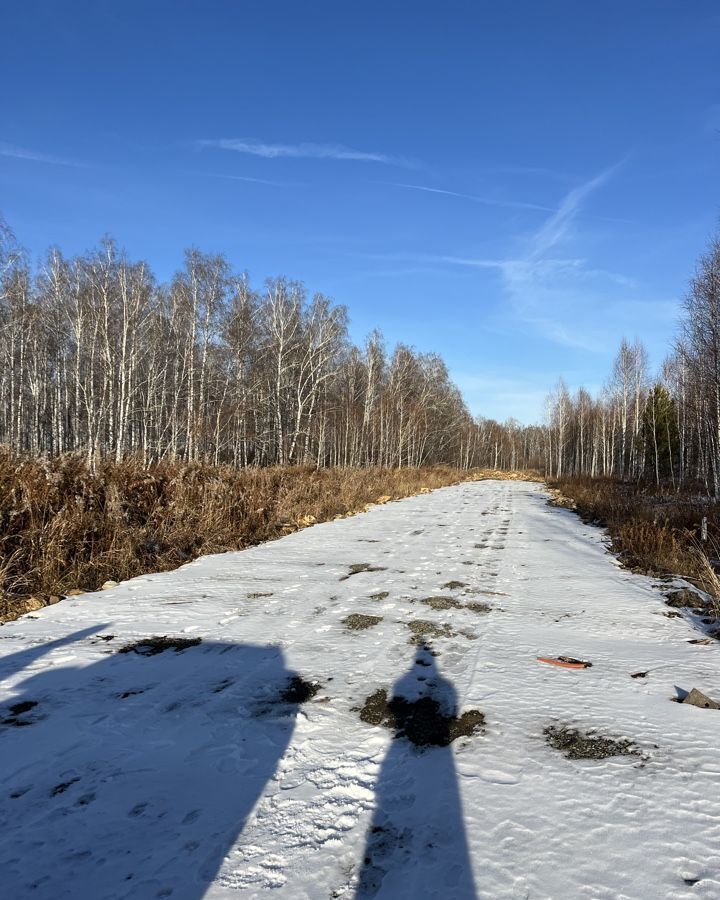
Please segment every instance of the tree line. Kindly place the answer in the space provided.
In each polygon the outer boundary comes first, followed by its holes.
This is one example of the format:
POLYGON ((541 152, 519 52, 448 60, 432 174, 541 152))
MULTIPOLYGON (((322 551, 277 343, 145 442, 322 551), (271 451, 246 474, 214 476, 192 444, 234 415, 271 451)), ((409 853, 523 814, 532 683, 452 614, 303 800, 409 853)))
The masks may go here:
POLYGON ((604 388, 594 397, 582 387, 572 395, 561 378, 548 399, 545 422, 529 426, 472 416, 440 356, 400 344, 389 350, 380 332, 374 330, 360 347, 349 339, 347 309, 319 292, 310 296, 301 282, 272 277, 258 291, 220 255, 187 250, 183 266, 166 284, 157 280, 146 262, 132 260, 108 237, 88 254, 67 258, 55 247, 34 267, 6 224, 0 221, 0 443, 18 452, 51 456, 80 451, 88 458, 138 456, 147 462, 164 459, 244 466, 308 464, 319 466, 414 466, 446 463, 460 468, 535 469, 555 477, 585 475, 651 481, 676 488, 691 485, 720 496, 720 240, 714 239, 701 257, 686 297, 678 337, 658 373, 652 374, 643 343, 623 340, 604 388))
POLYGON ((720 240, 714 239, 700 258, 683 304, 679 329, 673 347, 657 373, 650 373, 647 353, 641 342, 623 340, 606 384, 600 395, 594 398, 582 387, 572 396, 561 379, 548 401, 544 456, 544 469, 557 477, 578 475, 612 476, 625 480, 647 480, 676 489, 687 486, 701 489, 712 496, 720 496, 720 240))
POLYGON ((472 418, 441 357, 400 344, 389 351, 380 332, 374 331, 360 347, 349 341, 347 310, 319 292, 310 297, 301 283, 283 278, 269 279, 261 290, 252 288, 246 275, 234 272, 223 256, 188 249, 183 266, 166 284, 157 280, 146 262, 132 260, 108 237, 88 254, 69 258, 53 247, 39 265, 32 267, 7 225, 0 220, 0 391, 4 401, 0 410, 0 443, 18 452, 51 455, 80 451, 92 459, 138 455, 148 462, 165 458, 241 466, 302 463, 323 466, 414 466, 443 463, 465 468, 490 464, 502 467, 519 464, 521 455, 497 423, 472 418))

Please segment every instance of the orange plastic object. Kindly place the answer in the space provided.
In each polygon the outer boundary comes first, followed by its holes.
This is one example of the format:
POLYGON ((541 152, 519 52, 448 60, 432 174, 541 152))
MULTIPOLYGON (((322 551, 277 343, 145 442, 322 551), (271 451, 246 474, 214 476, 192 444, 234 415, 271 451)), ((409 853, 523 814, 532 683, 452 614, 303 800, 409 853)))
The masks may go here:
POLYGON ((588 664, 583 662, 566 662, 559 659, 553 658, 537 657, 537 661, 548 664, 570 669, 583 669, 588 668, 588 664))

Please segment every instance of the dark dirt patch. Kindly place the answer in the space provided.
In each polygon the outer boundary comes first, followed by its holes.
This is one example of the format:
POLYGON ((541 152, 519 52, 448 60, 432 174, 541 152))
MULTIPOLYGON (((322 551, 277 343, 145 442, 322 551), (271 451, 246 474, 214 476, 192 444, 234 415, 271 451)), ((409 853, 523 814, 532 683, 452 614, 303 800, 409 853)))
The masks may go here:
POLYGON ((9 795, 10 799, 18 799, 26 794, 31 790, 30 786, 26 786, 28 787, 19 788, 15 790, 9 795))
POLYGON ((413 635, 413 641, 417 643, 424 643, 427 638, 448 637, 454 637, 456 634, 448 624, 437 625, 432 622, 424 620, 412 620, 406 624, 413 635))
POLYGON ((704 602, 701 596, 694 591, 684 588, 667 593, 665 603, 669 606, 677 609, 682 608, 693 608, 703 606, 704 602))
POLYGON ((317 694, 321 688, 321 684, 304 680, 301 676, 297 675, 291 678, 279 696, 282 702, 294 704, 302 704, 308 701, 317 694))
POLYGON ((369 595, 369 599, 379 601, 386 599, 389 595, 389 591, 382 591, 369 595))
POLYGON ((351 564, 349 568, 349 573, 338 580, 342 581, 346 580, 355 575, 365 572, 372 572, 385 571, 385 567, 374 566, 369 563, 360 563, 356 564, 351 564))
POLYGON ((467 584, 460 581, 451 580, 442 586, 445 589, 451 590, 455 590, 467 587, 467 584))
POLYGON ((52 789, 51 794, 52 797, 56 796, 63 793, 72 785, 76 783, 80 780, 79 777, 75 777, 66 782, 61 783, 57 785, 52 789))
POLYGON ((0 724, 15 727, 25 727, 34 724, 38 719, 35 717, 23 718, 28 713, 38 706, 38 701, 27 700, 16 703, 7 707, 7 712, 10 713, 0 720, 0 724))
POLYGON ((145 689, 138 689, 134 690, 128 690, 123 692, 118 695, 119 699, 126 699, 130 697, 140 695, 145 693, 145 689))
POLYGON ((438 596, 423 598, 420 602, 427 605, 436 610, 446 610, 452 608, 462 608, 460 603, 454 597, 438 596))
POLYGON ((342 620, 347 629, 358 631, 365 630, 373 627, 380 623, 384 617, 354 613, 349 615, 342 620))
POLYGON ((649 673, 649 671, 641 671, 631 674, 631 678, 636 679, 641 678, 645 678, 649 673))
POLYGON ((184 651, 190 647, 199 645, 201 642, 201 638, 189 638, 162 636, 154 636, 149 638, 140 640, 124 646, 117 651, 120 653, 126 653, 133 652, 140 656, 149 657, 170 650, 177 652, 184 651))
POLYGON ((490 605, 479 601, 473 601, 465 604, 464 608, 469 610, 478 614, 485 614, 491 612, 492 608, 490 605))
POLYGON ((543 733, 548 744, 555 749, 561 752, 569 759, 591 759, 598 760, 620 755, 641 755, 634 742, 626 739, 616 740, 596 735, 592 732, 586 733, 568 727, 551 725, 545 728, 543 733))
POLYGON ((367 698, 360 712, 361 721, 374 725, 381 725, 393 729, 395 738, 405 738, 418 747, 437 746, 446 746, 458 738, 474 734, 484 725, 485 717, 479 710, 471 710, 464 713, 459 717, 443 713, 438 701, 430 697, 423 697, 412 702, 402 697, 394 697, 388 701, 386 690, 380 689, 367 698))
POLYGON ((30 711, 38 705, 37 701, 26 700, 12 705, 8 707, 10 713, 14 716, 18 716, 30 711))
POLYGON ((274 596, 272 592, 254 592, 248 594, 247 597, 249 599, 257 599, 270 597, 274 596))

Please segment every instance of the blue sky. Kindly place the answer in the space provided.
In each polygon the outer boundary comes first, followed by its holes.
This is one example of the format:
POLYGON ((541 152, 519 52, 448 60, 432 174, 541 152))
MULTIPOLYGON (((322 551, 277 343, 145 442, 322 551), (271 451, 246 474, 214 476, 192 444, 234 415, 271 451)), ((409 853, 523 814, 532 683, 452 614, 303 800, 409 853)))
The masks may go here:
POLYGON ((543 399, 561 373, 571 387, 600 388, 621 338, 640 336, 659 365, 675 332, 679 305, 699 253, 719 223, 720 7, 716 0, 581 3, 562 0, 499 2, 246 2, 226 0, 25 1, 4 4, 0 20, 0 212, 36 258, 52 243, 71 253, 86 251, 107 231, 166 279, 180 263, 186 245, 223 253, 258 286, 267 275, 288 274, 348 305, 356 341, 377 325, 389 340, 442 353, 474 413, 529 422, 543 418, 543 399))

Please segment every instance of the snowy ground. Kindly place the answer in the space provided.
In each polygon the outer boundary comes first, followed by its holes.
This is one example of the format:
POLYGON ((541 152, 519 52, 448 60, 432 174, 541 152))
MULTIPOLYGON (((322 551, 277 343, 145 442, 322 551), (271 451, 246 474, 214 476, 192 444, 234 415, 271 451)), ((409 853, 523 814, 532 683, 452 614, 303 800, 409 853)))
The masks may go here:
POLYGON ((549 507, 541 486, 487 481, 453 487, 378 508, 353 518, 321 525, 247 551, 203 558, 175 572, 138 578, 109 591, 75 598, 0 628, 0 896, 87 900, 110 898, 388 898, 569 898, 720 898, 720 713, 671 702, 678 688, 720 696, 720 647, 687 642, 700 636, 685 619, 668 619, 659 584, 621 569, 605 548, 604 536, 569 512, 549 507), (425 751, 358 717, 365 699, 380 688, 409 700, 430 691, 448 713, 479 709, 487 717, 483 731, 425 751), (553 723, 635 742, 636 754, 574 761, 547 744, 543 731, 553 723), (200 637, 197 646, 145 656, 116 650, 152 634, 200 637), (278 699, 295 672, 323 687, 303 705, 278 699), (435 657, 412 644, 408 622, 418 620, 450 627, 430 641, 435 657), (536 656, 560 653, 592 661, 590 670, 569 671, 537 663, 536 656), (364 631, 349 630, 342 621, 351 612, 383 617, 364 631), (460 608, 432 609, 423 598, 454 597, 460 608), (480 601, 493 607, 484 614, 466 606, 480 601), (349 575, 361 563, 375 570, 349 575))

